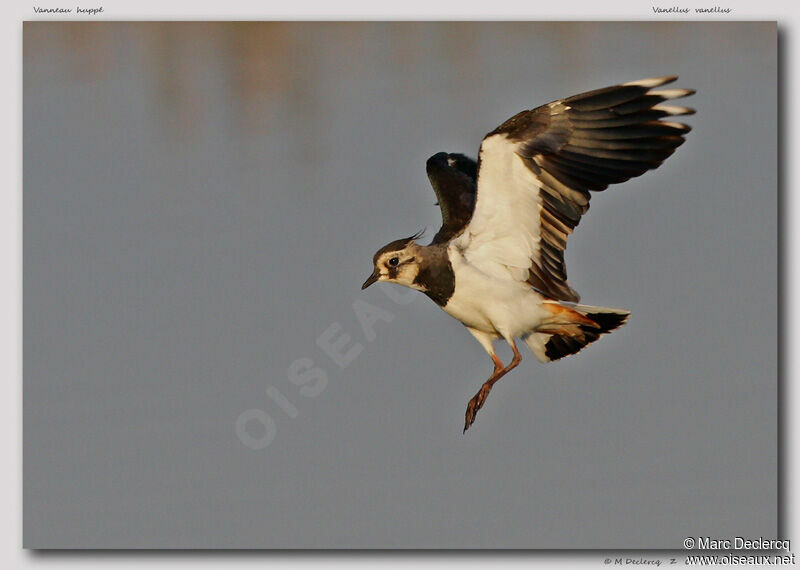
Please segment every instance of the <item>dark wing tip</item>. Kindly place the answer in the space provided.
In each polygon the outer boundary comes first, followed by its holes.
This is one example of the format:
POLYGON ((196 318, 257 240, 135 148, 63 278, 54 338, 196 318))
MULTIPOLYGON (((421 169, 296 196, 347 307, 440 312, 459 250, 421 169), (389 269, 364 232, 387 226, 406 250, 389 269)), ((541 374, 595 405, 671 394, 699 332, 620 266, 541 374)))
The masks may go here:
POLYGON ((475 202, 477 171, 477 165, 475 161, 465 155, 454 153, 439 152, 429 158, 426 163, 426 169, 429 180, 437 197, 437 203, 441 210, 443 225, 434 237, 434 243, 444 242, 461 232, 471 218, 475 202))
POLYGON ((426 172, 429 174, 437 169, 447 165, 447 161, 448 153, 443 152, 439 152, 427 159, 426 164, 426 172))
POLYGON ((430 176, 445 169, 453 169, 465 175, 474 181, 477 179, 477 165, 476 161, 460 153, 453 153, 439 152, 430 157, 426 162, 426 172, 430 176))

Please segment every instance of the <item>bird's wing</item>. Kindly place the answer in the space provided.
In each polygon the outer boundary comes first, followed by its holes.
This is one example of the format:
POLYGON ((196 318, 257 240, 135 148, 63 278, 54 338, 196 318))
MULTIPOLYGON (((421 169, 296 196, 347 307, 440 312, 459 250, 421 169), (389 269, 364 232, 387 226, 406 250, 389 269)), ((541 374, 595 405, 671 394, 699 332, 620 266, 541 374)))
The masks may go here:
POLYGON ((428 159, 426 166, 428 176, 437 198, 440 208, 443 222, 432 243, 444 243, 461 233, 472 217, 475 204, 477 165, 475 161, 461 154, 451 154, 440 152, 428 159))
POLYGON ((600 191, 657 167, 681 144, 690 127, 663 118, 694 113, 688 108, 661 104, 665 101, 693 94, 692 89, 655 89, 678 78, 662 77, 641 80, 584 93, 515 115, 485 137, 480 147, 476 205, 470 223, 454 242, 471 264, 492 275, 527 282, 554 299, 577 302, 580 296, 568 285, 564 261, 566 240, 589 207, 590 191, 600 191))

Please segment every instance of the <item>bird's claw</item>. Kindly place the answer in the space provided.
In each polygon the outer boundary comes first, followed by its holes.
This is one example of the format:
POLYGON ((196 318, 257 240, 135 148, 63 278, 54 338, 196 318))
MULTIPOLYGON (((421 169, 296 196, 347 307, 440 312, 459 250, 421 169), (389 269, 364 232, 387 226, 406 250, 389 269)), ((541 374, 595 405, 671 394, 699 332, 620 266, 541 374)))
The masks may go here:
POLYGON ((491 385, 484 384, 475 396, 470 401, 468 404, 465 415, 465 425, 462 433, 465 433, 474 422, 478 411, 483 405, 486 400, 491 389, 491 385))

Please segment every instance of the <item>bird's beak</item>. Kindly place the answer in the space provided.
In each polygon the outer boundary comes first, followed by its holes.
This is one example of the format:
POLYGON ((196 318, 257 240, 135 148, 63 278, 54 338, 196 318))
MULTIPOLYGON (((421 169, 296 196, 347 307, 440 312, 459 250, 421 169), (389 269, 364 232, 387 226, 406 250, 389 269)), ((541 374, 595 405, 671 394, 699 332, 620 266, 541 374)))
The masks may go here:
POLYGON ((363 284, 361 288, 363 290, 379 280, 380 274, 376 268, 370 276, 366 280, 363 284))

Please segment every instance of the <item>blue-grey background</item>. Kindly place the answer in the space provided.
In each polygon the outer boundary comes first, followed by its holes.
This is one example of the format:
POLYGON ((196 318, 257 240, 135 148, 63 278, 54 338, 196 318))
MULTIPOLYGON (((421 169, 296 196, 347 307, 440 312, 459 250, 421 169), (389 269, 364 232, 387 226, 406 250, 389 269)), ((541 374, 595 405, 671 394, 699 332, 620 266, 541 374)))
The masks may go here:
POLYGON ((777 52, 775 23, 90 23, 25 23, 24 39, 24 545, 29 548, 681 548, 685 536, 774 537, 777 529, 777 52), (491 362, 469 333, 421 294, 405 305, 388 297, 385 284, 360 292, 376 248, 427 225, 430 237, 438 226, 438 210, 424 173, 424 159, 441 150, 474 154, 483 135, 517 111, 610 83, 680 73, 680 86, 698 89, 688 142, 658 170, 598 195, 567 248, 570 281, 589 304, 629 308, 630 324, 573 358, 542 366, 527 351, 522 365, 498 384, 470 432, 461 435, 465 405, 492 369, 491 362), (289 367, 299 358, 309 359, 328 377, 323 392, 309 398, 290 379, 289 367), (343 369, 320 348, 317 339, 327 330, 356 355, 343 369), (358 299, 388 311, 368 339, 354 314, 358 299), (270 444, 258 450, 244 444, 236 424, 250 413, 268 422, 246 421, 246 440, 270 444))

